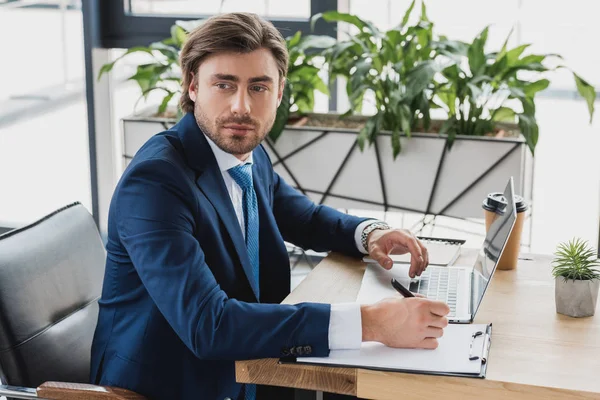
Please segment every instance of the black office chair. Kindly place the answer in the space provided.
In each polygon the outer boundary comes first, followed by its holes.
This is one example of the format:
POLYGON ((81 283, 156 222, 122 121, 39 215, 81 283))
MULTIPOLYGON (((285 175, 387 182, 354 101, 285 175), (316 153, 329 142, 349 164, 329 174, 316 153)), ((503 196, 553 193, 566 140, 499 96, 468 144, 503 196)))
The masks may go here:
POLYGON ((97 302, 101 292, 106 254, 95 224, 89 212, 79 203, 74 203, 56 211, 32 224, 0 235, 0 381, 11 386, 0 385, 0 396, 23 399, 43 398, 60 400, 81 399, 144 399, 144 397, 122 389, 88 385, 91 343, 97 321, 98 309, 97 302))

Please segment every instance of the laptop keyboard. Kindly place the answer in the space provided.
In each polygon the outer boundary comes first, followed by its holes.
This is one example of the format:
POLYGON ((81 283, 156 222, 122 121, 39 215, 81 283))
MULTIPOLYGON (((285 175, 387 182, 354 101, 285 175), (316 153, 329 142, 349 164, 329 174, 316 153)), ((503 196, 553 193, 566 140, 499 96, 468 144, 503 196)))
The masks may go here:
POLYGON ((440 268, 430 267, 423 273, 418 281, 412 282, 410 287, 411 291, 421 294, 432 300, 438 300, 446 303, 450 309, 449 317, 455 316, 456 312, 457 290, 458 270, 453 268, 440 268))

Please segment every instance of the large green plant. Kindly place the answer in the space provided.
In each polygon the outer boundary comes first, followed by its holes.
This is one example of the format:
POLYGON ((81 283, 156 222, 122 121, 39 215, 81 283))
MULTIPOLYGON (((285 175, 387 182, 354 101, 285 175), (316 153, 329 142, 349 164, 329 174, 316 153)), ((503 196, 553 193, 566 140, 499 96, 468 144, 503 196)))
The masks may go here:
MULTIPOLYGON (((151 92, 158 91, 164 95, 157 109, 157 114, 163 114, 172 100, 181 95, 181 69, 179 63, 179 55, 190 31, 202 24, 204 20, 178 21, 171 27, 170 37, 145 47, 136 47, 129 49, 122 55, 110 63, 103 65, 99 73, 98 79, 112 70, 116 63, 134 53, 144 53, 149 55, 149 62, 137 66, 135 73, 126 79, 137 82, 141 93, 138 101, 146 99, 151 92)), ((329 96, 328 87, 318 74, 320 66, 315 65, 315 57, 319 56, 317 49, 329 47, 335 43, 335 39, 327 36, 313 35, 303 36, 298 32, 293 36, 286 38, 286 43, 290 57, 288 67, 286 84, 282 103, 278 109, 275 124, 269 135, 275 139, 280 135, 288 119, 290 112, 295 112, 300 114, 312 111, 314 107, 314 92, 317 90, 329 96)), ((181 117, 179 107, 177 118, 181 117)))
MULTIPOLYGON (((349 34, 347 39, 341 40, 323 53, 327 61, 330 80, 341 76, 347 80, 346 89, 352 109, 345 114, 361 112, 365 94, 370 91, 374 96, 376 113, 368 119, 358 136, 358 144, 362 150, 366 142, 372 142, 381 130, 391 130, 391 141, 395 158, 401 150, 400 137, 401 132, 409 136, 420 119, 428 129, 430 121, 430 100, 426 90, 433 85, 433 79, 442 67, 435 59, 436 54, 450 51, 461 43, 433 40, 433 24, 427 17, 425 5, 422 5, 419 21, 414 25, 408 24, 415 5, 413 1, 399 25, 387 31, 381 31, 373 24, 354 15, 332 11, 313 16, 313 24, 319 17, 328 22, 346 22, 357 28, 357 34, 349 34)), ((448 57, 446 61, 452 63, 452 58, 448 57)))
MULTIPOLYGON (((530 44, 523 44, 511 49, 507 47, 510 35, 499 52, 486 52, 484 48, 488 38, 487 26, 472 43, 468 44, 464 53, 455 53, 454 56, 463 59, 442 70, 442 77, 437 79, 434 93, 435 101, 447 111, 449 117, 439 132, 448 134, 448 142, 450 146, 458 134, 479 136, 494 132, 498 122, 517 122, 533 155, 538 139, 539 132, 535 114, 535 95, 549 86, 550 82, 543 74, 558 68, 567 68, 563 66, 553 67, 547 66, 548 59, 561 56, 553 55, 524 54, 530 44), (527 79, 522 78, 527 73, 527 79)), ((593 87, 574 72, 573 74, 579 94, 586 100, 590 116, 590 124, 593 116, 596 93, 593 87)))
MULTIPOLYGON (((375 97, 375 115, 370 116, 357 139, 362 150, 366 142, 372 143, 381 130, 391 131, 394 158, 400 153, 400 133, 409 137, 416 128, 429 130, 431 120, 430 111, 434 108, 443 108, 447 113, 447 119, 440 129, 440 133, 447 133, 450 147, 457 135, 486 135, 495 133, 499 122, 517 122, 533 155, 539 134, 535 113, 535 95, 550 85, 544 73, 566 66, 547 67, 547 60, 558 55, 523 54, 529 45, 508 49, 508 37, 500 52, 485 52, 488 27, 471 43, 450 40, 434 31, 434 25, 427 17, 425 3, 421 1, 421 14, 416 24, 409 24, 415 4, 413 0, 399 25, 391 30, 382 32, 373 24, 354 15, 335 12, 328 12, 314 16, 330 22, 346 22, 357 28, 358 32, 341 41, 323 53, 327 59, 331 79, 342 76, 347 79, 346 89, 351 105, 350 113, 360 113, 365 94, 371 91, 375 97), (523 73, 530 73, 526 78, 523 73)), ((596 95, 594 88, 581 77, 573 73, 578 91, 587 103, 591 123, 596 95)))

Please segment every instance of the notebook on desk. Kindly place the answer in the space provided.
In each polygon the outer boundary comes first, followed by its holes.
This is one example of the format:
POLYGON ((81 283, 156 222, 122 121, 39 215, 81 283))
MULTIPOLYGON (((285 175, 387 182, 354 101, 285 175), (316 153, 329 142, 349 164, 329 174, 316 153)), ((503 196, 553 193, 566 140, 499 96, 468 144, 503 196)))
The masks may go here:
MULTIPOLYGON (((456 261, 460 254, 461 247, 465 242, 465 240, 457 239, 439 238, 431 237, 417 236, 425 246, 427 248, 429 256, 429 265, 446 266, 451 265, 456 261)), ((396 255, 390 255, 394 263, 405 263, 409 264, 411 260, 411 256, 409 252, 408 254, 396 255)), ((373 259, 368 256, 363 258, 363 261, 370 263, 375 262, 373 259)))
POLYGON ((450 325, 444 329, 444 335, 438 339, 439 347, 433 350, 421 349, 395 349, 376 342, 364 342, 360 350, 331 350, 329 357, 302 357, 281 359, 280 363, 293 363, 340 367, 348 367, 411 373, 479 378, 485 378, 487 367, 489 350, 491 343, 491 324, 473 324, 469 325, 450 325))

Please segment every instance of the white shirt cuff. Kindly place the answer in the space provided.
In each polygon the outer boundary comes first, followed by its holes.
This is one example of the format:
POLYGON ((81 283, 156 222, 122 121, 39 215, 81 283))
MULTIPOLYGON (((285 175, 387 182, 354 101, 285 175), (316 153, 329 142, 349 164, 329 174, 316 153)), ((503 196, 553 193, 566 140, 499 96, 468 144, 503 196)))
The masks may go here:
POLYGON ((329 350, 339 350, 344 349, 348 350, 355 349, 360 349, 362 341, 362 325, 360 308, 360 304, 356 303, 331 304, 331 309, 329 329, 329 350))
POLYGON ((368 254, 368 251, 363 247, 361 237, 363 230, 369 225, 373 223, 378 221, 373 219, 369 219, 369 220, 364 221, 357 226, 355 232, 354 237, 356 246, 359 251, 364 254, 368 254))

